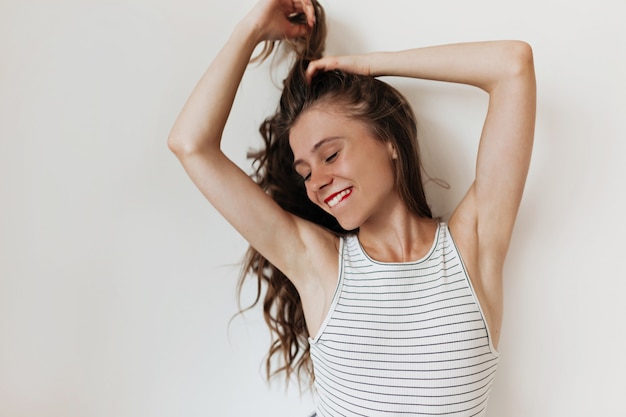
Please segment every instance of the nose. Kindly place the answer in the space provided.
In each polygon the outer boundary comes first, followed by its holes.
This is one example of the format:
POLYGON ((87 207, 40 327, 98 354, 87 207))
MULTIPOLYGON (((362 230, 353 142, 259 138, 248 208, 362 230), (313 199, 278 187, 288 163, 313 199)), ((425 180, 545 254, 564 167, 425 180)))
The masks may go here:
POLYGON ((318 191, 331 184, 332 184, 333 178, 326 170, 322 168, 317 169, 312 171, 310 175, 309 182, 309 186, 311 191, 318 191))

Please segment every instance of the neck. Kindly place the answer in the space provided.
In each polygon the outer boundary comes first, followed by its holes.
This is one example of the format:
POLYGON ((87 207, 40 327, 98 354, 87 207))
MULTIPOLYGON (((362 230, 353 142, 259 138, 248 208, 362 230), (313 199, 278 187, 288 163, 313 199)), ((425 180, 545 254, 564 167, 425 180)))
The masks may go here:
POLYGON ((438 222, 432 219, 418 217, 409 211, 403 203, 394 208, 382 218, 370 219, 359 228, 359 241, 365 250, 371 258, 383 262, 406 262, 419 260, 427 254, 433 244, 438 222))

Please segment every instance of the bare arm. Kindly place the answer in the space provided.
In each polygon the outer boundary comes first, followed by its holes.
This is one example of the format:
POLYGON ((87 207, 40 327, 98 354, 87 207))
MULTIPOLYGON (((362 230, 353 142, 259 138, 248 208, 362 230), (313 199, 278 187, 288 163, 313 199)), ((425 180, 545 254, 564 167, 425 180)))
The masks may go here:
POLYGON ((481 246, 488 245, 485 252, 492 254, 499 263, 503 262, 521 199, 529 165, 533 141, 535 116, 535 80, 531 47, 525 43, 517 41, 493 41, 436 46, 396 52, 381 52, 364 55, 329 57, 311 63, 307 71, 310 80, 317 71, 337 69, 375 76, 384 75, 409 77, 467 84, 480 88, 489 94, 489 106, 479 146, 475 181, 450 222, 462 219, 463 224, 476 230, 481 246))
POLYGON ((216 209, 261 253, 271 262, 287 274, 294 269, 295 253, 304 253, 300 227, 303 222, 283 210, 255 183, 246 174, 224 155, 220 148, 222 134, 241 80, 256 45, 262 41, 303 36, 315 22, 311 3, 305 0, 294 2, 290 0, 261 0, 238 25, 229 39, 195 87, 177 119, 168 138, 168 145, 176 155, 195 184, 216 209), (296 25, 287 20, 290 14, 304 11, 308 18, 308 25, 296 25), (278 234, 282 239, 275 239, 278 234))
POLYGON ((310 80, 317 71, 337 69, 374 76, 383 75, 401 76, 466 84, 480 88, 489 94, 489 104, 478 148, 475 179, 450 219, 449 224, 467 266, 492 329, 495 343, 497 343, 502 313, 502 272, 529 167, 534 135, 536 100, 536 88, 532 50, 526 43, 515 41, 496 41, 437 46, 396 52, 385 52, 353 56, 327 57, 311 63, 306 74, 310 80))

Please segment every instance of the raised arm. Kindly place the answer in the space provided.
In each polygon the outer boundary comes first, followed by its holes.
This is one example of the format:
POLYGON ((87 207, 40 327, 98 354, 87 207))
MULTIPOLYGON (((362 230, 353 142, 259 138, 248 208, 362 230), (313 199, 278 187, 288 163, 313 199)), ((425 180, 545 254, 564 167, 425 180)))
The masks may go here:
POLYGON ((355 56, 327 57, 310 64, 307 75, 310 80, 317 71, 337 69, 374 76, 383 75, 400 76, 467 84, 480 88, 489 94, 489 103, 478 149, 475 180, 449 220, 450 228, 463 256, 493 330, 496 342, 502 311, 502 271, 524 187, 530 162, 534 133, 536 101, 536 88, 532 50, 527 43, 516 41, 495 41, 437 46, 396 52, 386 52, 355 56))
POLYGON ((399 76, 467 84, 481 88, 489 94, 489 106, 481 137, 477 159, 475 180, 466 196, 451 219, 451 223, 461 220, 466 225, 471 224, 481 238, 481 245, 487 244, 497 257, 503 259, 507 249, 524 187, 530 160, 534 134, 535 112, 535 81, 532 51, 527 43, 516 41, 494 41, 436 46, 396 52, 380 52, 364 55, 327 57, 311 63, 306 74, 310 80, 316 72, 337 69, 374 76, 399 76))
POLYGON ((256 46, 262 41, 297 37, 305 35, 314 24, 314 11, 309 0, 261 0, 238 25, 227 42, 199 81, 185 104, 172 129, 168 139, 168 146, 176 155, 195 184, 210 202, 242 235, 253 246, 271 262, 287 274, 293 268, 289 263, 295 258, 288 256, 302 249, 298 219, 284 211, 244 172, 225 156, 220 147, 223 131, 242 77, 256 46), (308 24, 294 24, 288 18, 293 14, 302 12, 307 16, 308 24), (294 252, 284 250, 290 247, 294 252))

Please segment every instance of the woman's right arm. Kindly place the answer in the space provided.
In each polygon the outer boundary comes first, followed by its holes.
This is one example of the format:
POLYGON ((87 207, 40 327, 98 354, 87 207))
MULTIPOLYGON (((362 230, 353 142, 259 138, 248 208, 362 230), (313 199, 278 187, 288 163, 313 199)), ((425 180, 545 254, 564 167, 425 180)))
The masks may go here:
POLYGON ((281 209, 250 177, 225 156, 220 147, 221 137, 239 85, 255 47, 262 41, 296 37, 304 35, 314 23, 314 12, 309 0, 261 0, 237 26, 230 38, 199 81, 185 104, 172 129, 168 139, 168 145, 181 162, 191 179, 209 201, 238 231, 249 243, 271 262, 286 274, 296 270, 294 253, 303 253, 302 232, 302 221, 281 209), (291 14, 305 12, 308 18, 308 25, 299 25, 291 23, 288 18, 291 14))

